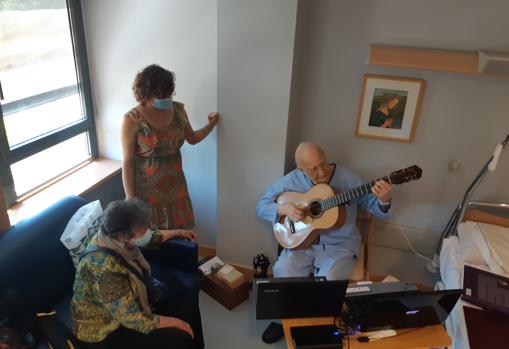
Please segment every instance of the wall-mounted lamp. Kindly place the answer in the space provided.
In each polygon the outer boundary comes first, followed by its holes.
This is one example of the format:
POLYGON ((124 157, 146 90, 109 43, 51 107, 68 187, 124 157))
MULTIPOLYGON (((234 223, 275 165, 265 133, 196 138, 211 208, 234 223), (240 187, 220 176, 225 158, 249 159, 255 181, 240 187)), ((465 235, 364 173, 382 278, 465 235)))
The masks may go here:
POLYGON ((466 51, 426 48, 404 47, 373 44, 370 47, 370 54, 368 60, 368 64, 399 68, 421 69, 437 71, 441 71, 479 75, 499 75, 509 77, 509 53, 482 50, 476 51, 466 51))

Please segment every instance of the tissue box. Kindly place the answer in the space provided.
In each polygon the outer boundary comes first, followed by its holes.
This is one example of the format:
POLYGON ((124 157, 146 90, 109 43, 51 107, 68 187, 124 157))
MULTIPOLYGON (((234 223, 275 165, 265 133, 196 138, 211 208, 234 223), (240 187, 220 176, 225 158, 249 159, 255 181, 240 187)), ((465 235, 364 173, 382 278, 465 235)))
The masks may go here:
POLYGON ((202 278, 201 286, 202 290, 229 310, 231 310, 241 303, 249 297, 249 281, 245 278, 237 287, 230 287, 222 280, 215 275, 211 273, 202 278))

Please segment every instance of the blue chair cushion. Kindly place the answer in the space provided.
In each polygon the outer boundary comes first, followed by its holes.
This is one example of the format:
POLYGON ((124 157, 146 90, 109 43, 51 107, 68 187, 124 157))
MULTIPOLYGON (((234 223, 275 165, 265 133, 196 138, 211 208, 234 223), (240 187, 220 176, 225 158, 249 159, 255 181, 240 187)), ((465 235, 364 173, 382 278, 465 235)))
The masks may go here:
POLYGON ((60 241, 60 237, 70 219, 78 208, 86 204, 85 200, 74 195, 61 200, 35 216, 23 220, 0 235, 0 290, 10 289, 17 293, 18 300, 35 312, 45 311, 49 309, 66 294, 72 290, 75 271, 72 261, 67 250, 60 241))

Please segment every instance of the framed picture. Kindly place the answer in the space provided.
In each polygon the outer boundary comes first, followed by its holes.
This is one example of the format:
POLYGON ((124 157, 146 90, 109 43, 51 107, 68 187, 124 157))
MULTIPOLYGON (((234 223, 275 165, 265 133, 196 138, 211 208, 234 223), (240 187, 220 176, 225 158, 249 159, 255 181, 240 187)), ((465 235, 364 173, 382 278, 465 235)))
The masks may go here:
POLYGON ((357 123, 356 136, 410 142, 413 140, 416 127, 419 115, 425 84, 424 80, 408 78, 388 76, 364 74, 357 123))

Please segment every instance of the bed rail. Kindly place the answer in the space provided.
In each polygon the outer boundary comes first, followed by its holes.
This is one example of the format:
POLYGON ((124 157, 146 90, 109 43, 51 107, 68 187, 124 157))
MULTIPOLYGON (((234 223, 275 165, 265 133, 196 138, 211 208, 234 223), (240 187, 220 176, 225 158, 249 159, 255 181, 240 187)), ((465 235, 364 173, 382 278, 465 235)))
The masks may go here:
POLYGON ((509 210, 509 203, 488 202, 481 201, 469 201, 467 209, 471 206, 481 207, 494 208, 501 209, 505 209, 509 210))

